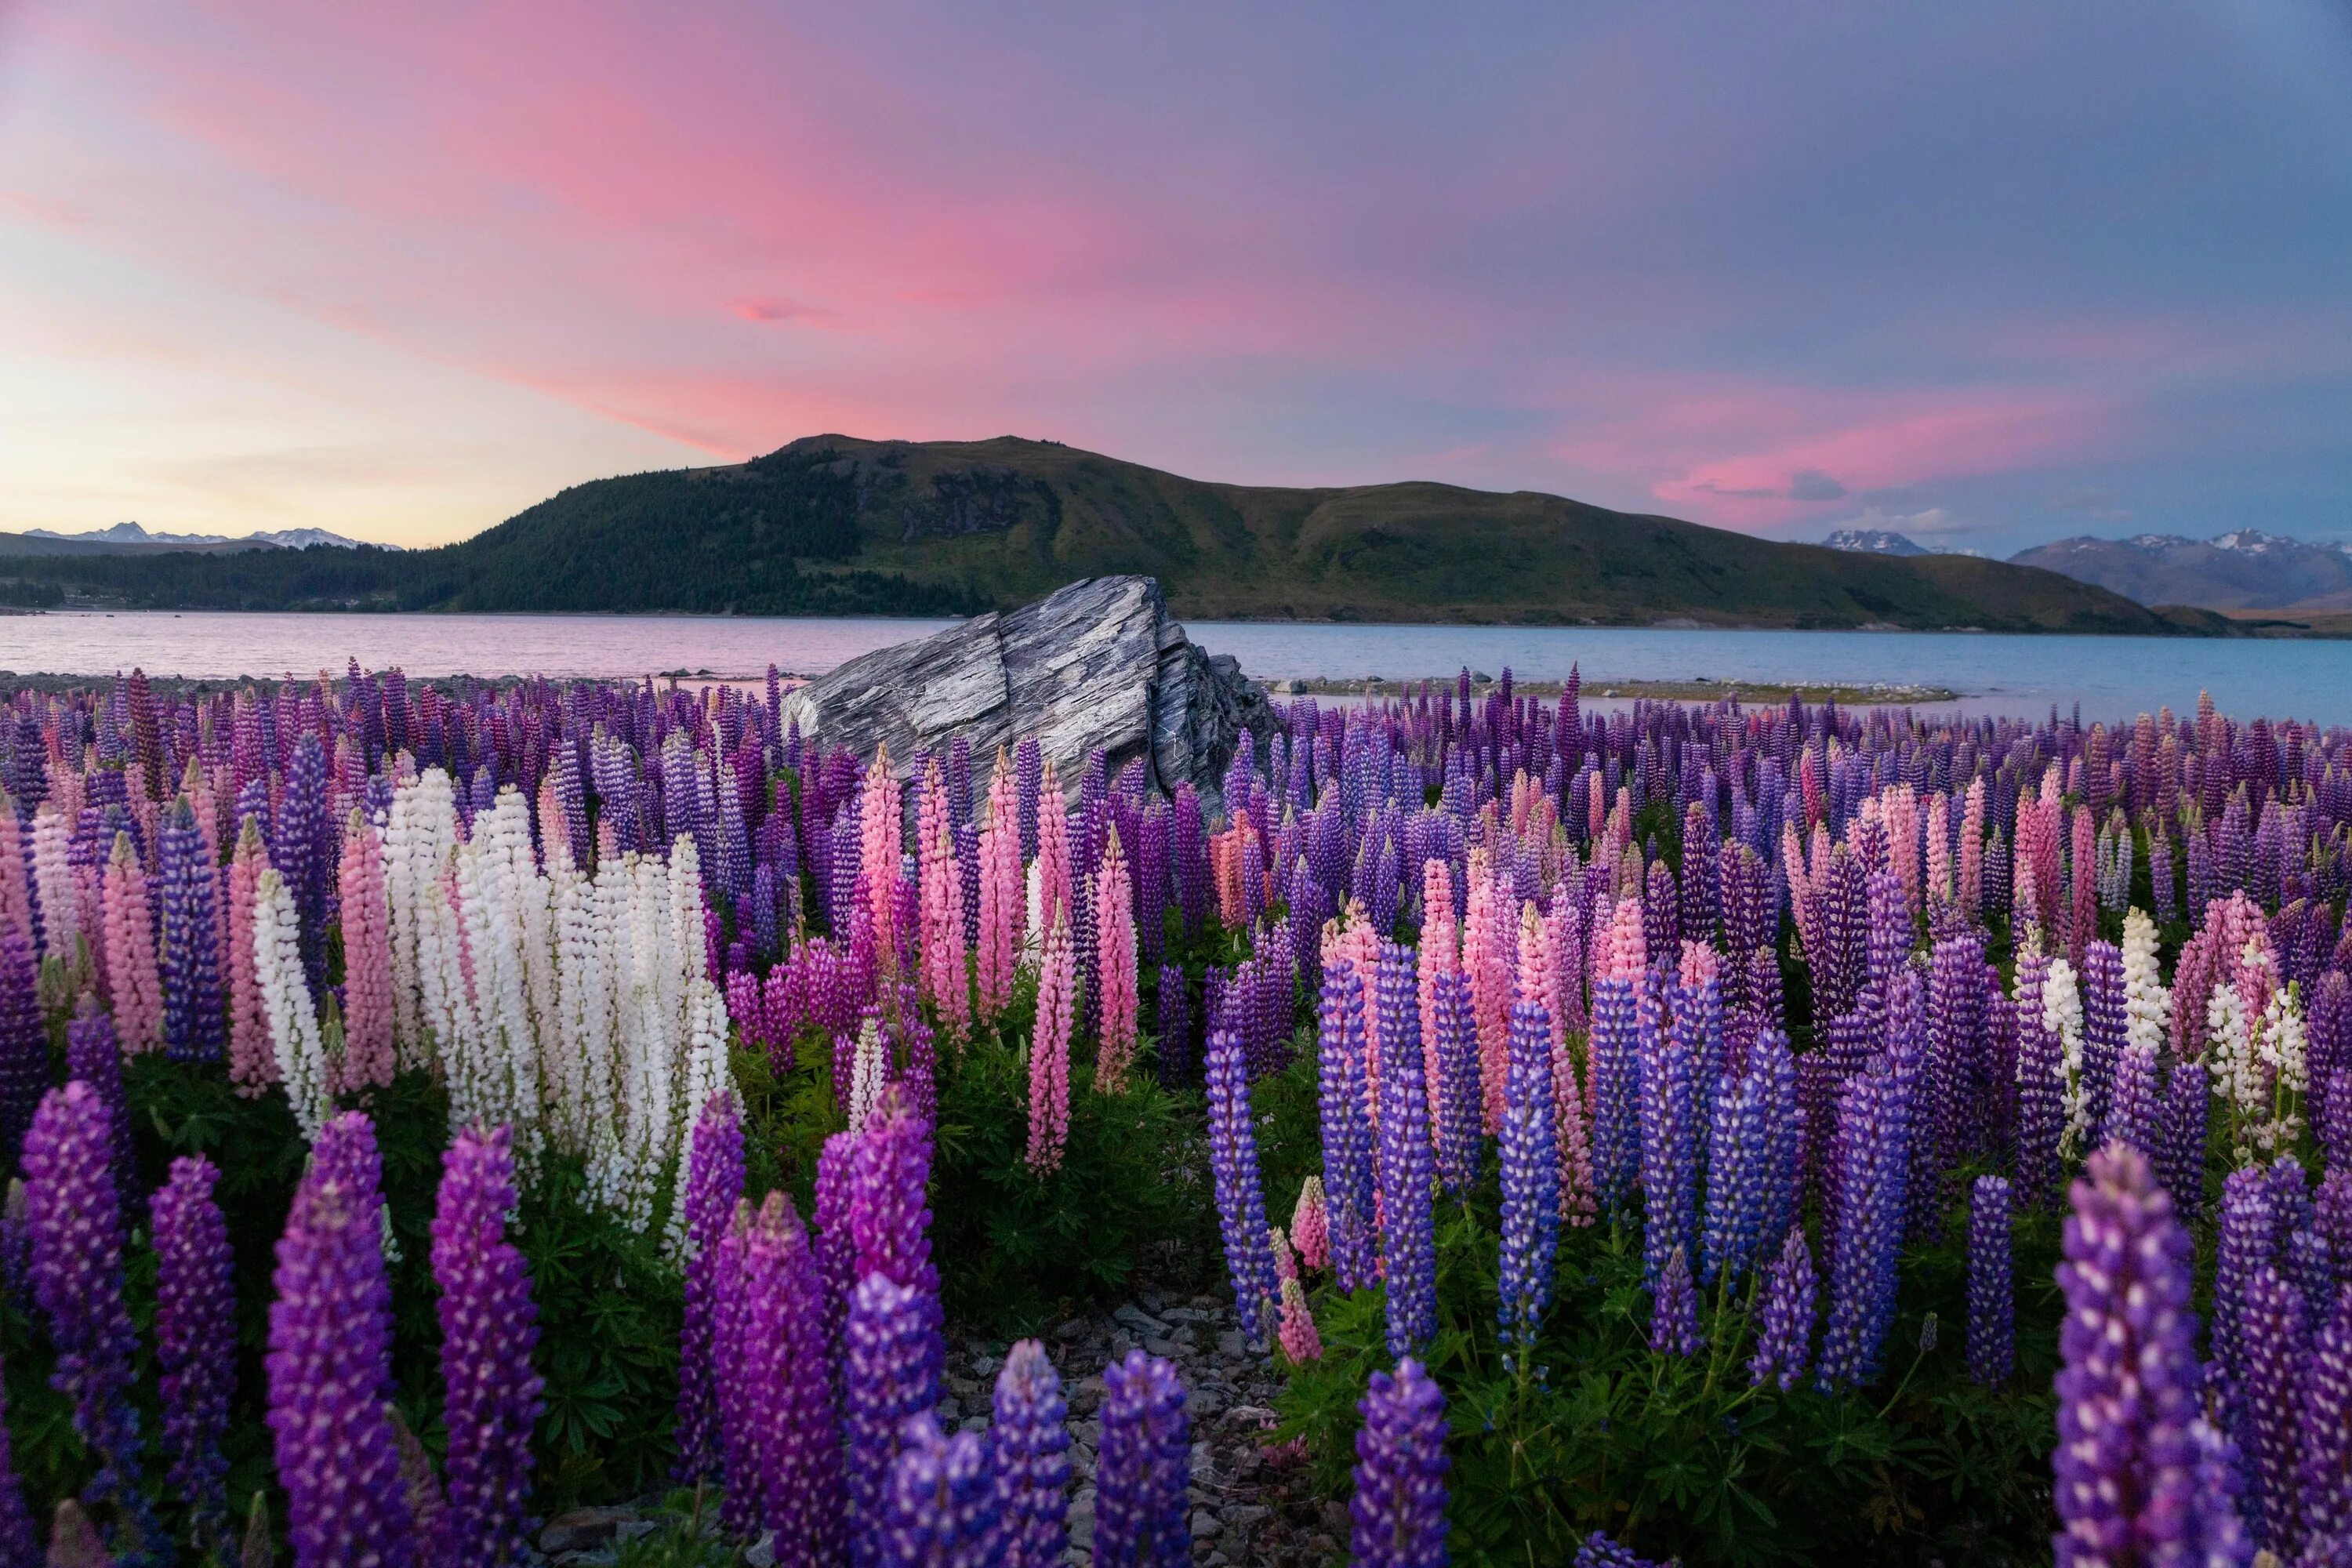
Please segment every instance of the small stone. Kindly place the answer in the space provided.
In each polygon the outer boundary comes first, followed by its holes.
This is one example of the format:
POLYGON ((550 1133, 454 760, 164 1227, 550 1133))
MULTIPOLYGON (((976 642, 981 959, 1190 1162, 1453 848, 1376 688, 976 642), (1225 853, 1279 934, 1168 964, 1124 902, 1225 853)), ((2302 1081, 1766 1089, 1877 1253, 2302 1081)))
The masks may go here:
POLYGON ((774 1531, 765 1531, 744 1553, 744 1560, 750 1568, 772 1568, 775 1562, 775 1547, 774 1531))
POLYGON ((1272 1509, 1257 1504, 1232 1504, 1223 1509, 1223 1519, 1228 1528, 1246 1531, 1272 1516, 1272 1509))
POLYGON ((1142 1347, 1151 1355, 1174 1360, 1181 1354, 1181 1348, 1167 1337, 1156 1334, 1146 1335, 1142 1347))
POLYGON ((1195 1541, 1204 1541, 1213 1539, 1223 1533, 1223 1525, 1215 1513, 1206 1509, 1199 1509, 1194 1511, 1191 1520, 1191 1531, 1195 1541))
POLYGON ((635 1521, 636 1516, 628 1510, 614 1508, 584 1508, 570 1510, 550 1521, 540 1533, 539 1549, 549 1555, 590 1550, 609 1543, 621 1524, 635 1521))
POLYGON ((1239 1330, 1226 1330, 1219 1332, 1216 1337, 1217 1354, 1227 1360, 1237 1361, 1245 1359, 1248 1353, 1248 1341, 1239 1330))
POLYGON ((623 1521, 615 1527, 614 1537, 615 1542, 633 1540, 652 1534, 659 1528, 654 1520, 635 1519, 623 1521))

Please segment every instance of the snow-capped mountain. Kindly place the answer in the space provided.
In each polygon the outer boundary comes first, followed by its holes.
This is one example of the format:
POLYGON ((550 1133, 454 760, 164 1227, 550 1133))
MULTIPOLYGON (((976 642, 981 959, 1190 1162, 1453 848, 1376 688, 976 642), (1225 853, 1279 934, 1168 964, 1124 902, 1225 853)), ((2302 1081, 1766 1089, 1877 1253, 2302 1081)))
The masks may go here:
POLYGON ((1873 553, 1898 556, 1917 556, 1933 553, 1905 534, 1884 529, 1841 529, 1831 533, 1822 542, 1828 548, 1853 552, 1873 553))
POLYGON ((2340 542, 2311 542, 2241 528, 2201 541, 2177 535, 2147 533, 2118 540, 2077 535, 2011 556, 2011 563, 2045 568, 2116 591, 2147 605, 2177 604, 2216 609, 2257 608, 2352 608, 2352 545, 2340 542))
MULTIPOLYGON (((26 530, 26 537, 129 548, 178 548, 226 545, 295 548, 327 547, 359 548, 368 543, 320 529, 304 528, 257 532, 243 536, 148 531, 136 521, 127 521, 75 534, 45 529, 26 530)), ((385 544, 372 547, 397 551, 401 546, 385 544)))

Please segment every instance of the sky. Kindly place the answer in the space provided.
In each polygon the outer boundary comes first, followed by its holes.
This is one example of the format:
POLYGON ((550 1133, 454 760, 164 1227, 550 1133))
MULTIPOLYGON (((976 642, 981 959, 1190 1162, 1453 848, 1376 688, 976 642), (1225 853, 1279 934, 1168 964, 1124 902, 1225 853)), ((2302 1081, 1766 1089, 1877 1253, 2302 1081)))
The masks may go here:
POLYGON ((1382 4, 1242 5, 677 0, 663 5, 0 0, 0 526, 224 532, 309 526, 410 546, 465 537, 572 483, 614 473, 736 461, 820 431, 910 439, 1045 437, 1203 479, 1318 486, 1417 479, 1557 493, 1787 539, 1868 525, 1994 555, 2070 533, 2266 531, 2352 540, 2352 6, 2340 0, 1928 5, 1382 4))

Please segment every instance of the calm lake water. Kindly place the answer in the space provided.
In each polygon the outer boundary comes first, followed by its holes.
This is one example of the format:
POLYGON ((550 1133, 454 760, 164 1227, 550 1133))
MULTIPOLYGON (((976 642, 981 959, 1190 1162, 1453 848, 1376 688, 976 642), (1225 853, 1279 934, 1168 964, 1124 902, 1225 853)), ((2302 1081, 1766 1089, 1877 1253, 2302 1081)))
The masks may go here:
MULTIPOLYGON (((2205 689, 2226 712, 2352 723, 2352 642, 2229 641, 1938 634, 1192 623, 1191 635, 1213 652, 1234 654, 1253 676, 1408 679, 1472 669, 1556 679, 1580 663, 1588 693, 1596 697, 1612 680, 1674 679, 1922 685, 1958 690, 1965 710, 2037 716, 2080 701, 2086 718, 2126 718, 2166 705, 2187 713, 2205 689)), ((371 669, 397 663, 414 676, 541 674, 557 677, 632 677, 674 671, 750 678, 773 663, 787 672, 818 674, 850 658, 951 625, 940 620, 75 612, 0 617, 0 670, 100 675, 140 665, 152 675, 200 678, 308 675, 354 658, 371 669)))

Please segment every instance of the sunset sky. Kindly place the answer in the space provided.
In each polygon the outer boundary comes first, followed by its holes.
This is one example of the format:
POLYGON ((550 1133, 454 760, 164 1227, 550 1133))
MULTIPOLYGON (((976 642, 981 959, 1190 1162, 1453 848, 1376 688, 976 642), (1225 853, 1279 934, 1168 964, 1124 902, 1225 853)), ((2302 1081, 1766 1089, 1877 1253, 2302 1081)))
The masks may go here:
POLYGON ((2352 6, 2313 3, 1852 5, 1047 5, 682 0, 668 5, 0 0, 0 526, 229 531, 310 525, 408 545, 462 538, 570 483, 614 473, 736 460, 817 431, 921 438, 1046 437, 1206 479, 1318 485, 1415 478, 1551 491, 1786 538, 1873 524, 1992 554, 2071 532, 2264 531, 2352 539, 2352 6))

